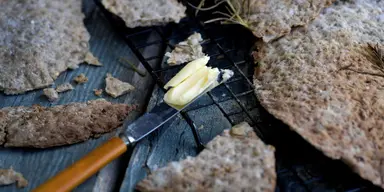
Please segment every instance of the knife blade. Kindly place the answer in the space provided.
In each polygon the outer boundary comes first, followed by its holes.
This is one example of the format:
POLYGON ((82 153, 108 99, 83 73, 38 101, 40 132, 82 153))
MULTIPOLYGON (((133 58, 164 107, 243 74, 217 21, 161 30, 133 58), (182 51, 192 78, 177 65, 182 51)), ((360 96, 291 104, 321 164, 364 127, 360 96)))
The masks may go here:
POLYGON ((151 133, 172 118, 177 115, 180 111, 170 106, 164 102, 162 102, 154 107, 151 111, 146 113, 142 116, 130 124, 126 122, 122 127, 126 129, 119 135, 122 139, 130 144, 134 143, 140 140, 151 133))

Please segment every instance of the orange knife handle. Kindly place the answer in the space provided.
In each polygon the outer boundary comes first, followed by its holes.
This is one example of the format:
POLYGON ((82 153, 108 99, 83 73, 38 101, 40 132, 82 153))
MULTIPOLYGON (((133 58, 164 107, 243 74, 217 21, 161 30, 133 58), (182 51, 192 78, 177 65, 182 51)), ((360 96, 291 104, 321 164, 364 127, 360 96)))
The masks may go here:
POLYGON ((87 179, 93 175, 106 165, 121 155, 127 150, 127 146, 123 140, 117 137, 114 137, 102 145, 98 147, 90 153, 54 177, 50 179, 45 183, 33 190, 33 192, 65 192, 70 191, 76 187, 87 179))

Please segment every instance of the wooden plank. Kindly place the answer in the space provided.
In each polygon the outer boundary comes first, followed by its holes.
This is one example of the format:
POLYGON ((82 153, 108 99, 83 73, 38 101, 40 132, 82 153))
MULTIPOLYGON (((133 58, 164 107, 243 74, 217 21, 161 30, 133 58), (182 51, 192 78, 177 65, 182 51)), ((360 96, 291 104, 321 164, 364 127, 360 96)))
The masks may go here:
MULTIPOLYGON (((7 96, 1 93, 0 96, 0 107, 39 104, 45 106, 64 104, 72 102, 84 102, 88 100, 97 99, 93 92, 93 89, 105 87, 104 77, 107 72, 124 81, 129 82, 134 85, 137 89, 133 92, 121 97, 114 99, 104 94, 102 97, 112 102, 135 104, 139 104, 139 110, 131 113, 128 120, 135 119, 145 109, 149 94, 152 90, 153 84, 152 78, 148 74, 145 78, 140 76, 125 65, 118 62, 117 59, 122 56, 136 64, 141 70, 145 70, 139 63, 123 40, 111 27, 100 11, 95 6, 92 0, 84 0, 83 10, 87 16, 85 20, 86 26, 91 35, 90 46, 91 51, 100 59, 104 66, 100 67, 85 65, 81 65, 79 69, 63 72, 55 82, 56 85, 66 82, 72 82, 73 77, 84 72, 90 81, 83 85, 76 85, 75 90, 60 94, 60 100, 53 103, 48 102, 42 95, 42 90, 32 91, 22 95, 12 96, 7 96)), ((56 174, 63 169, 82 157, 115 133, 110 133, 100 138, 74 145, 47 149, 20 149, 0 148, 0 168, 8 168, 11 166, 16 170, 21 172, 29 181, 29 186, 23 189, 17 189, 14 184, 0 188, 0 192, 6 192, 15 191, 20 192, 25 191, 29 191, 56 174)), ((75 191, 112 191, 118 187, 118 181, 119 171, 123 173, 126 165, 124 158, 113 162, 96 175, 77 188, 75 191)), ((154 50, 144 50, 144 52, 151 52, 154 50)), ((155 65, 157 60, 150 62, 155 65)))

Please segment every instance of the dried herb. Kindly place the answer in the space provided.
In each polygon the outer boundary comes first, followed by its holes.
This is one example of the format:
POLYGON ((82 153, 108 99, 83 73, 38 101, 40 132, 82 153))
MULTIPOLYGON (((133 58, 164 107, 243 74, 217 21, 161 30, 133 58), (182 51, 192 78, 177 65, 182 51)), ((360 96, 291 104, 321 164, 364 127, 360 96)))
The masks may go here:
POLYGON ((351 68, 352 66, 352 64, 349 65, 341 68, 340 67, 339 71, 343 70, 347 70, 355 72, 361 74, 374 76, 383 77, 384 79, 384 50, 381 49, 379 45, 380 44, 373 45, 369 43, 368 42, 366 51, 362 53, 370 62, 372 62, 374 68, 381 72, 379 73, 377 73, 359 70, 351 68))
POLYGON ((124 58, 120 57, 119 60, 120 63, 125 63, 129 64, 131 68, 141 76, 144 77, 146 76, 146 72, 144 70, 144 72, 139 70, 137 67, 128 60, 124 58))
POLYGON ((375 46, 374 44, 374 46, 368 43, 368 54, 371 56, 367 58, 370 59, 374 65, 374 66, 377 70, 381 71, 384 76, 384 50, 380 49, 378 42, 375 46))
POLYGON ((220 12, 222 11, 216 11, 212 14, 216 14, 221 16, 204 22, 206 23, 210 23, 218 21, 221 21, 222 24, 238 24, 242 25, 247 28, 251 28, 249 26, 249 22, 248 20, 241 17, 240 13, 245 14, 249 16, 250 14, 250 0, 243 0, 241 5, 239 1, 234 1, 233 0, 234 4, 232 4, 231 0, 223 0, 218 2, 214 5, 210 7, 204 8, 201 7, 204 5, 205 0, 202 0, 198 6, 197 8, 193 5, 189 3, 188 4, 192 7, 196 9, 196 15, 198 11, 209 11, 216 8, 220 5, 224 3, 226 3, 226 8, 228 12, 229 13, 220 12))

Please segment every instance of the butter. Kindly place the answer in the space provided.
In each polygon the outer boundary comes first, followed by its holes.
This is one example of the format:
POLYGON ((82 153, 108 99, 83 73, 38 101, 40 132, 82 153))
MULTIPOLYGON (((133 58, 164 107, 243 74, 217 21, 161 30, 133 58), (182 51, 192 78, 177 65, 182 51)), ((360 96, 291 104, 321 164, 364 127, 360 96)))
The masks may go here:
POLYGON ((175 87, 177 86, 189 77, 191 76, 197 71, 201 68, 205 66, 208 62, 210 58, 207 56, 205 56, 203 57, 190 62, 167 83, 164 87, 166 89, 167 89, 171 87, 175 87))
POLYGON ((204 92, 212 89, 226 81, 234 75, 233 71, 226 69, 219 70, 218 68, 207 67, 206 64, 208 63, 209 57, 206 56, 204 57, 193 61, 188 64, 165 85, 165 89, 170 88, 164 96, 164 101, 169 104, 176 108, 180 109, 204 92), (221 78, 218 77, 221 73, 221 78))
POLYGON ((187 104, 200 94, 209 88, 213 84, 217 83, 217 79, 220 72, 217 68, 213 68, 204 66, 194 73, 184 81, 175 87, 171 88, 164 96, 164 101, 169 104, 180 106, 187 104))

